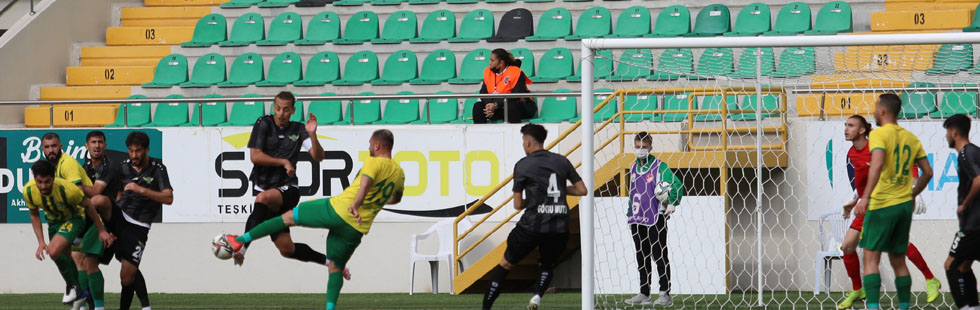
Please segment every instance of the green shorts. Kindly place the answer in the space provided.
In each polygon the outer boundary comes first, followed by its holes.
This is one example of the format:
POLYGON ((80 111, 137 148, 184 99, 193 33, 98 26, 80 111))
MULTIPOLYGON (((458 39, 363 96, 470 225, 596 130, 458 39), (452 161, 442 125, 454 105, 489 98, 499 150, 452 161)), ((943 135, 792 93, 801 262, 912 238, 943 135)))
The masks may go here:
POLYGON ((336 267, 343 269, 357 247, 360 244, 363 234, 355 229, 343 220, 335 211, 328 198, 325 198, 301 203, 293 209, 293 217, 296 224, 303 227, 323 228, 330 229, 326 241, 326 255, 329 260, 333 262, 336 267))
POLYGON ((49 241, 53 239, 56 235, 60 235, 67 240, 69 245, 74 242, 76 238, 80 237, 84 233, 86 224, 85 220, 80 218, 73 218, 68 220, 59 222, 48 222, 48 229, 49 241))
POLYGON ((105 249, 105 244, 99 239, 99 235, 98 228, 92 223, 85 232, 81 239, 81 244, 77 250, 73 248, 74 251, 76 251, 91 255, 100 256, 102 255, 105 249))
POLYGON ((860 242, 859 243, 860 247, 868 250, 886 252, 896 254, 901 254, 906 252, 908 247, 911 224, 914 207, 914 202, 910 201, 875 210, 869 210, 866 214, 860 242))

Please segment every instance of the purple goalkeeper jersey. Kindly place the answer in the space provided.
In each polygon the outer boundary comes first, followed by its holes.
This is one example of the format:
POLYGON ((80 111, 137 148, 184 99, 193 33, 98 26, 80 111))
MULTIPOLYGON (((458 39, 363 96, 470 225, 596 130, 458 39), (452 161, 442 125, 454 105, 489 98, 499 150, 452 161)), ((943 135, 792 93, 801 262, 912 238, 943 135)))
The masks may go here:
POLYGON ((631 201, 629 209, 627 213, 628 220, 628 224, 637 224, 649 226, 654 225, 657 221, 660 208, 660 202, 655 196, 655 188, 660 182, 660 178, 658 172, 661 162, 656 159, 646 165, 640 165, 636 162, 631 169, 630 192, 631 201))

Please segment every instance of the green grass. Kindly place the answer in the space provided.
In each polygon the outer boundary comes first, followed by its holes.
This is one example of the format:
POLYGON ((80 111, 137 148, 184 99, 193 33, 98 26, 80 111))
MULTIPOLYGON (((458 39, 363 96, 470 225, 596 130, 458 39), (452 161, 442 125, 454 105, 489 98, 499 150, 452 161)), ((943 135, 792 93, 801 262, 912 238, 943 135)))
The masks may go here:
MULTIPOLYGON (((151 294, 150 298, 154 309, 324 309, 324 294, 151 294)), ((341 294, 338 306, 342 309, 479 309, 483 296, 478 294, 456 295, 441 294, 437 295, 423 293, 412 295, 392 293, 388 294, 341 294)), ((728 295, 674 295, 674 309, 744 309, 755 308, 757 298, 755 294, 736 293, 728 295)), ((835 305, 842 293, 825 294, 816 296, 809 292, 767 292, 764 297, 767 309, 836 309, 835 305)), ((0 294, 0 309, 65 309, 60 303, 61 294, 0 294)), ((541 309, 580 309, 580 293, 559 293, 545 296, 541 309)), ((495 304, 495 309, 524 309, 531 293, 504 293, 495 304)), ((654 309, 651 307, 631 307, 620 302, 631 296, 619 295, 596 298, 596 307, 610 309, 654 309)), ((925 304, 925 293, 915 293, 913 307, 917 309, 950 309, 951 299, 947 293, 933 304, 925 304)), ((117 309, 119 295, 110 292, 106 297, 107 309, 117 309)), ((894 291, 883 295, 882 305, 888 310, 894 291)), ((138 309, 139 302, 134 297, 133 309, 138 309)), ((854 309, 864 309, 863 302, 854 309)))

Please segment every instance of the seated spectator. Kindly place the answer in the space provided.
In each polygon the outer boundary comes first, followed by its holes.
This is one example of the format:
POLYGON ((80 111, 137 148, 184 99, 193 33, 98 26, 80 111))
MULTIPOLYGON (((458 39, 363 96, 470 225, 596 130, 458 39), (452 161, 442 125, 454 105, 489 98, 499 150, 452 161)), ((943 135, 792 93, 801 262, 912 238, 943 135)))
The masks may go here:
MULTIPOLYGON (((492 51, 489 65, 484 71, 484 82, 480 90, 481 94, 529 93, 527 85, 532 83, 520 69, 521 61, 514 58, 512 54, 503 49, 499 48, 492 51)), ((535 117, 537 110, 537 104, 530 98, 510 98, 506 99, 500 98, 483 98, 474 104, 473 113, 473 123, 486 123, 490 120, 503 120, 505 112, 504 106, 506 102, 507 121, 511 123, 520 123, 522 119, 527 119, 535 117)))

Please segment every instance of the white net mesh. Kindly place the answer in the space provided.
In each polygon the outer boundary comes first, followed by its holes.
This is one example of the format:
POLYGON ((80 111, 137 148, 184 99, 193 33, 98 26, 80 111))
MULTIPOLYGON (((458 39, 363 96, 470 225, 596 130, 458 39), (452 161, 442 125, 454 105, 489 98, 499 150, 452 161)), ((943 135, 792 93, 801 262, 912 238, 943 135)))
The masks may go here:
MULTIPOLYGON (((886 46, 628 49, 594 50, 595 93, 616 91, 613 99, 595 114, 594 155, 596 194, 594 201, 594 302, 596 308, 641 308, 650 306, 627 304, 646 284, 654 302, 661 291, 669 289, 675 309, 729 309, 759 306, 793 309, 833 309, 853 287, 839 256, 843 235, 852 221, 841 218, 841 205, 853 197, 845 162, 851 143, 844 140, 844 119, 855 114, 863 115, 873 124, 872 110, 878 94, 895 91, 903 100, 901 125, 919 136, 936 173, 923 197, 928 206, 927 213, 915 216, 910 241, 917 245, 929 269, 944 286, 941 297, 927 305, 924 273, 911 262, 913 306, 949 308, 953 300, 947 293, 943 264, 956 226, 955 151, 946 147, 942 119, 958 112, 976 117, 977 87, 970 82, 974 69, 971 44, 909 44, 886 46), (629 172, 635 162, 634 137, 640 131, 652 135, 652 156, 662 161, 679 180, 684 196, 666 222, 666 255, 655 254, 660 236, 649 237, 627 224, 637 201, 653 200, 652 195, 637 195, 629 190, 664 177, 629 172), (636 244, 652 244, 653 251, 638 251, 634 239, 644 239, 636 244), (665 260, 669 260, 670 280, 660 278, 665 260), (640 270, 649 270, 649 280, 641 281, 640 270)), ((897 306, 893 274, 885 259, 882 263, 882 306, 897 306)), ((597 106, 607 98, 600 94, 594 101, 597 106)))

